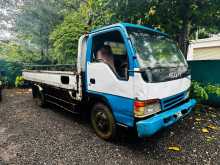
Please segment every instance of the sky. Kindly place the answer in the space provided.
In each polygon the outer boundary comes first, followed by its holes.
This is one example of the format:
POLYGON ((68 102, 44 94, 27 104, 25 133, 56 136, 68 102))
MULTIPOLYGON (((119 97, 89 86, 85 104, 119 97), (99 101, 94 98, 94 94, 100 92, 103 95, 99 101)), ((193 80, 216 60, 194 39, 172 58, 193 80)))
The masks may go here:
POLYGON ((11 27, 12 29, 12 24, 11 24, 7 21, 9 21, 7 18, 8 13, 6 9, 0 8, 0 19, 1 17, 0 24, 0 40, 7 40, 11 38, 12 36, 10 30, 11 27))
POLYGON ((22 4, 22 0, 0 0, 0 41, 8 40, 14 37, 14 34, 12 34, 11 29, 12 27, 13 29, 14 20, 15 16, 18 11, 18 8, 16 8, 22 4))

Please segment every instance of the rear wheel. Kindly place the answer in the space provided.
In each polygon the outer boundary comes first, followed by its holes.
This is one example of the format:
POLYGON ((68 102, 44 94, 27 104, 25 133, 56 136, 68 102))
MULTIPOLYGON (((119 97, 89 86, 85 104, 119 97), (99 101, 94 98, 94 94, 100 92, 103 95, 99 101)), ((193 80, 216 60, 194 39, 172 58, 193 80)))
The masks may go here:
POLYGON ((101 138, 105 140, 111 140, 115 138, 116 136, 116 124, 113 116, 111 111, 110 110, 105 104, 101 103, 97 103, 93 108, 91 114, 91 122, 94 129, 97 135, 101 138))
POLYGON ((34 100, 36 104, 37 105, 41 107, 45 107, 46 105, 46 101, 45 96, 43 90, 39 90, 39 88, 35 86, 32 88, 32 93, 34 100))

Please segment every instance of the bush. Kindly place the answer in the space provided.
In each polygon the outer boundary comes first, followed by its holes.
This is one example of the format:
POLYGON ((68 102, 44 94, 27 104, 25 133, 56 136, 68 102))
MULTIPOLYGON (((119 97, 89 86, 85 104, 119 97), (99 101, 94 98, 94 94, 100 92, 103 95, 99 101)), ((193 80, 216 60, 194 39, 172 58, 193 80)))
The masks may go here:
POLYGON ((196 98, 199 102, 203 101, 207 101, 209 99, 209 95, 212 94, 217 95, 215 96, 220 96, 220 85, 218 85, 206 84, 195 81, 192 81, 191 90, 191 97, 196 98))
POLYGON ((24 78, 22 76, 18 76, 16 77, 15 86, 18 87, 22 87, 24 84, 24 78))
POLYGON ((0 70, 3 70, 5 75, 3 76, 1 76, 1 78, 4 84, 9 87, 14 87, 17 75, 21 75, 22 67, 20 64, 12 62, 7 61, 0 59, 0 70))

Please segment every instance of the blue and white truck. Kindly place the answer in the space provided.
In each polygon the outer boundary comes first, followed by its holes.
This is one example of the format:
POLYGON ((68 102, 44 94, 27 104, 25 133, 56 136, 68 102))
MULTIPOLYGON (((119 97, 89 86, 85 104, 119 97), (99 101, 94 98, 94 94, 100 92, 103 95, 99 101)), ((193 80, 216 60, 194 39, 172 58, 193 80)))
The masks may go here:
POLYGON ((32 90, 33 96, 37 103, 42 106, 48 103, 52 103, 72 112, 87 111, 90 116, 92 125, 97 135, 106 140, 114 139, 117 135, 117 126, 122 126, 136 129, 139 137, 145 137, 150 136, 162 129, 175 123, 180 119, 189 114, 197 102, 193 99, 189 99, 189 90, 191 83, 191 79, 186 60, 177 46, 165 33, 144 26, 125 23, 119 23, 101 28, 93 31, 80 37, 78 47, 77 63, 75 67, 69 66, 69 71, 63 70, 30 69, 23 71, 23 77, 33 85, 32 90), (83 105, 89 108, 79 108, 83 105))

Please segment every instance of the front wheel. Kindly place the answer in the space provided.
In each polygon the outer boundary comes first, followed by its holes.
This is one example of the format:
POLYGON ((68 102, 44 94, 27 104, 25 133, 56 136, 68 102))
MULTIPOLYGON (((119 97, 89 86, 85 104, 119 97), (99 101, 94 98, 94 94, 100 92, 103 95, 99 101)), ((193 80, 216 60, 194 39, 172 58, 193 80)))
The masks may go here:
POLYGON ((101 103, 97 103, 93 108, 91 114, 91 122, 94 129, 97 135, 101 138, 105 140, 110 140, 115 139, 116 135, 116 124, 113 116, 111 111, 105 104, 101 103))

